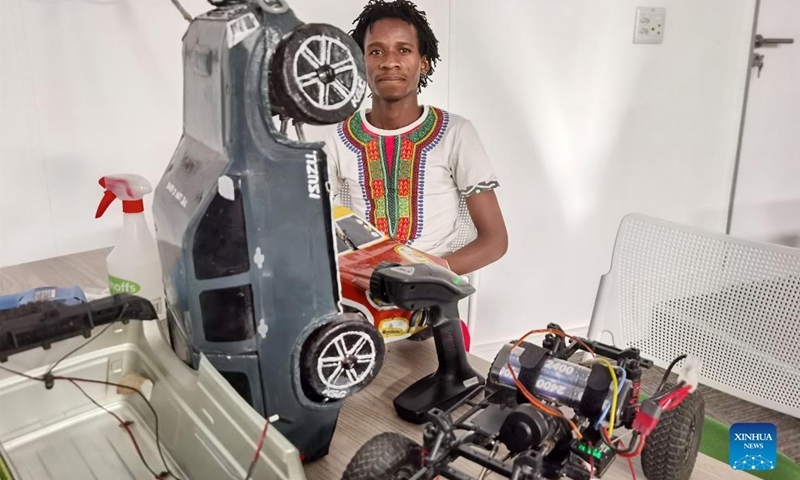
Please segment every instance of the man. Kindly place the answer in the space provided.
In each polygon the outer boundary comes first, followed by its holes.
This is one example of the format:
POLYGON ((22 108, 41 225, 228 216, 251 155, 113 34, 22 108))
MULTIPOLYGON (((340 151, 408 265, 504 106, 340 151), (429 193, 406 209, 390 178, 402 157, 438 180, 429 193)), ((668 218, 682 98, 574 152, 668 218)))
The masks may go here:
POLYGON ((389 236, 425 252, 445 258, 452 270, 460 275, 473 272, 501 258, 507 250, 507 231, 494 190, 498 185, 492 166, 472 123, 461 117, 431 106, 419 106, 418 93, 426 86, 439 58, 438 42, 425 17, 409 0, 388 1, 371 0, 357 19, 351 35, 364 51, 368 84, 372 94, 372 109, 361 110, 338 126, 336 134, 326 141, 333 202, 347 206, 389 236), (459 214, 462 197, 475 231, 465 238, 459 214))

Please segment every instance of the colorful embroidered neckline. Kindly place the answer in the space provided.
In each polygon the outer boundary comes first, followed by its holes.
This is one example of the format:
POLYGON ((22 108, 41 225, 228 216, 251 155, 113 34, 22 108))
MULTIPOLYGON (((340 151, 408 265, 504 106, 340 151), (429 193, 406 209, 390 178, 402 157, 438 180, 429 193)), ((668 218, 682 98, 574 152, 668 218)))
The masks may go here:
POLYGON ((387 148, 387 137, 373 133, 365 126, 362 112, 358 112, 338 127, 340 136, 345 145, 357 155, 359 164, 359 178, 366 206, 365 215, 371 223, 388 236, 409 244, 420 235, 423 225, 423 205, 422 192, 424 188, 425 164, 428 152, 437 145, 448 125, 448 113, 434 107, 428 107, 427 115, 416 127, 395 136, 388 137, 391 148, 387 148))

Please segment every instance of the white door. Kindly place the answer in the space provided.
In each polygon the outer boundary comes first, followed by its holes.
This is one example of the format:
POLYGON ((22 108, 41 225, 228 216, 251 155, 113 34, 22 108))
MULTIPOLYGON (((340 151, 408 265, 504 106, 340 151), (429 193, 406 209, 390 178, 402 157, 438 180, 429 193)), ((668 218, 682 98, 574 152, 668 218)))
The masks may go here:
POLYGON ((800 0, 760 0, 756 32, 767 39, 794 39, 794 43, 777 43, 755 48, 754 53, 763 56, 763 69, 752 68, 743 131, 740 159, 730 226, 730 233, 736 236, 786 245, 800 247, 800 21, 800 0))

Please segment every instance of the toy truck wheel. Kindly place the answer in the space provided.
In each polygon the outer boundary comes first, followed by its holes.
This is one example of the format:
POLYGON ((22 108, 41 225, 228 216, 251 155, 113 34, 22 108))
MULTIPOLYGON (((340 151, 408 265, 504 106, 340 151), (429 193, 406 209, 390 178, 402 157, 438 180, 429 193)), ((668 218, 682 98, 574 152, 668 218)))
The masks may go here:
POLYGON ((307 24, 298 28, 280 42, 271 61, 270 71, 271 101, 276 111, 304 123, 319 125, 338 123, 346 119, 358 109, 366 93, 365 66, 363 56, 359 47, 351 37, 333 26, 322 24, 307 24))
POLYGON ((656 428, 647 438, 641 456, 641 461, 644 474, 648 480, 688 480, 692 474, 699 448, 702 433, 705 409, 705 405, 702 395, 696 390, 683 401, 678 407, 663 414, 656 428))
POLYGON ((301 379, 304 389, 311 399, 322 401, 341 400, 365 388, 374 378, 382 367, 385 354, 385 343, 376 328, 368 323, 360 315, 349 315, 343 319, 322 326, 313 333, 306 342, 301 355, 301 379))
POLYGON ((343 474, 342 480, 406 480, 411 478, 416 472, 422 468, 422 449, 420 445, 404 436, 394 433, 382 433, 367 441, 358 451, 348 464, 343 474))

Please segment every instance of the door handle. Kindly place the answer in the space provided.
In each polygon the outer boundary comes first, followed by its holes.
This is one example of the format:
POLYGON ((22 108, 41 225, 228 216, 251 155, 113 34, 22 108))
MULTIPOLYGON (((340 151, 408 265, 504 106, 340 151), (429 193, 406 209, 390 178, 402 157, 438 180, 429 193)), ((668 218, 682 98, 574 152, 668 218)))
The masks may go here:
POLYGON ((754 48, 759 48, 767 45, 790 44, 794 43, 794 38, 765 38, 762 34, 757 34, 755 37, 754 48))

